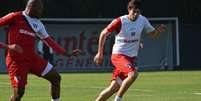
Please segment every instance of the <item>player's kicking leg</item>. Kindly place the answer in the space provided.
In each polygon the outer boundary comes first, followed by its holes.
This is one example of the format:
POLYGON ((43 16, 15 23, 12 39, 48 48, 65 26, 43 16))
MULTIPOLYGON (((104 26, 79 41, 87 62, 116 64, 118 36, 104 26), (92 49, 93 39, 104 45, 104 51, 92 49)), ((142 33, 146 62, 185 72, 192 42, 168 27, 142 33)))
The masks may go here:
POLYGON ((33 59, 35 59, 35 64, 33 69, 32 67, 31 73, 32 73, 45 79, 49 81, 50 83, 50 92, 52 97, 52 101, 60 101, 60 85, 61 77, 57 71, 53 69, 53 66, 45 60, 39 56, 37 56, 33 59))
POLYGON ((105 88, 99 95, 96 100, 97 101, 105 101, 110 97, 116 92, 119 90, 120 86, 116 81, 117 80, 113 80, 109 86, 110 87, 105 88))
POLYGON ((125 79, 124 80, 122 83, 122 84, 117 92, 116 96, 114 100, 115 101, 123 101, 121 100, 123 96, 128 89, 136 79, 138 75, 138 72, 137 71, 133 71, 128 73, 128 77, 125 79))
POLYGON ((52 101, 60 101, 59 97, 60 99, 60 85, 61 77, 58 72, 57 72, 53 69, 52 69, 44 76, 42 77, 44 78, 50 82, 51 84, 50 88, 51 87, 50 91, 51 90, 50 92, 52 97, 52 101))

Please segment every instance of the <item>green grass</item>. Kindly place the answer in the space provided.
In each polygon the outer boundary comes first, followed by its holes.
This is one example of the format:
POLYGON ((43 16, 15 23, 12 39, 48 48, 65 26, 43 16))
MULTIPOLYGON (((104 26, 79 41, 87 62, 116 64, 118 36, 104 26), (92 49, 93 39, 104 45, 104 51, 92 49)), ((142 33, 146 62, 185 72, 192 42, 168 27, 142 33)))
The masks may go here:
MULTIPOLYGON (((201 95, 193 93, 201 93, 201 71, 170 71, 166 72, 140 72, 139 78, 137 80, 128 91, 124 97, 124 101, 201 101, 201 95)), ((62 73, 61 96, 61 101, 94 101, 99 92, 103 89, 110 83, 111 73, 62 73)), ((48 85, 49 85, 47 81, 32 75, 29 75, 28 85, 26 89, 25 94, 22 101, 50 101, 51 98, 49 94, 49 89, 48 85)), ((9 96, 13 93, 10 87, 10 83, 7 74, 0 74, 0 101, 8 101, 9 96)), ((108 100, 109 101, 113 101, 114 96, 108 100)))

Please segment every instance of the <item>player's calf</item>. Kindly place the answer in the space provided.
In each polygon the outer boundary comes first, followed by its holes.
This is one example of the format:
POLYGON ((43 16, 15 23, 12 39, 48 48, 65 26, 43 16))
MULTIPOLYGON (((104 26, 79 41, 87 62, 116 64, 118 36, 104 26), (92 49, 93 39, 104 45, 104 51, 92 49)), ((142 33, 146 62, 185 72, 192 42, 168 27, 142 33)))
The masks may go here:
MULTIPOLYGON (((51 84, 50 88, 51 86, 51 91, 50 91, 52 98, 53 99, 59 99, 60 95, 60 85, 61 77, 58 72, 57 72, 53 69, 49 71, 43 78, 47 79, 51 84)), ((59 100, 55 100, 57 101, 59 100)))
POLYGON ((119 90, 120 86, 115 80, 113 80, 110 85, 110 86, 103 90, 99 95, 96 100, 97 101, 105 101, 110 97, 116 92, 119 90))

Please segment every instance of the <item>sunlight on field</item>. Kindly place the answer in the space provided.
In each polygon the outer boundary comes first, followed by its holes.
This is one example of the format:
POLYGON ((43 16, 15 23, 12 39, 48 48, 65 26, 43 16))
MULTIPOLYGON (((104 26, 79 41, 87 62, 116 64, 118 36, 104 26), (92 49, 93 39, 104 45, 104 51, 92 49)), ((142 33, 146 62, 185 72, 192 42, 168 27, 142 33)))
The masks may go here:
MULTIPOLYGON (((124 101, 201 101, 201 71, 169 71, 167 72, 141 72, 139 78, 135 83, 129 90, 124 97, 124 101)), ((61 96, 61 101, 94 101, 99 92, 103 89, 110 83, 111 73, 62 73, 61 96)), ((51 98, 49 94, 49 89, 48 85, 49 85, 47 81, 32 75, 29 75, 28 85, 23 98, 22 101, 50 101, 51 98)), ((0 101, 8 101, 9 96, 13 93, 10 87, 10 83, 7 74, 0 74, 0 101)), ((107 101, 113 101, 113 96, 112 98, 107 101)))

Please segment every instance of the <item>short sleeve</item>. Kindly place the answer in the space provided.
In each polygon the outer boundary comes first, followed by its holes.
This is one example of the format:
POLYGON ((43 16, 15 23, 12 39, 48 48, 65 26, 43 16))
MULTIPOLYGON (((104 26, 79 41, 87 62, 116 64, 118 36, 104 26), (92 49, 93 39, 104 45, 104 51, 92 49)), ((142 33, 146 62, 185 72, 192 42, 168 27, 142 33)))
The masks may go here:
POLYGON ((112 32, 115 31, 119 32, 119 31, 121 27, 121 19, 119 18, 114 19, 106 28, 108 31, 108 32, 112 32))
POLYGON ((150 23, 147 19, 147 18, 144 17, 144 29, 143 30, 147 33, 154 31, 155 29, 150 23))

